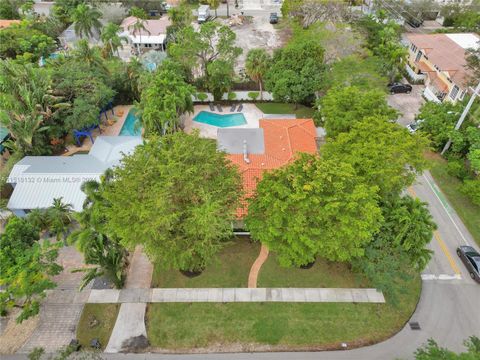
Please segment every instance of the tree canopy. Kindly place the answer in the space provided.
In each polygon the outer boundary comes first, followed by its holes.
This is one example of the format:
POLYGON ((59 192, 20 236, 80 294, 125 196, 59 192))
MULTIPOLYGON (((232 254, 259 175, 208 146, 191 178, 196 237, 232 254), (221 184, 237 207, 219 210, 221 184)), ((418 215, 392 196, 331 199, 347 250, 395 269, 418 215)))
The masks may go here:
POLYGON ((181 70, 178 65, 170 61, 164 61, 159 68, 155 71, 142 92, 139 105, 141 121, 145 130, 145 135, 158 134, 162 135, 178 131, 180 124, 180 117, 184 112, 193 111, 193 104, 192 97, 195 93, 194 87, 186 83, 181 70))
POLYGON ((123 245, 130 248, 141 243, 151 260, 164 267, 188 271, 198 271, 203 269, 210 263, 225 241, 232 236, 232 223, 240 194, 241 184, 239 174, 222 152, 217 151, 215 142, 199 137, 198 132, 191 135, 179 132, 159 137, 155 137, 137 148, 133 155, 125 157, 121 166, 115 169, 113 175, 115 181, 104 190, 103 195, 110 205, 105 211, 109 233, 118 237, 123 245))
POLYGON ((385 117, 389 120, 394 120, 398 117, 398 112, 387 104, 385 92, 377 89, 367 90, 352 86, 350 87, 334 88, 328 91, 326 95, 317 101, 317 111, 314 116, 317 123, 324 126, 328 137, 334 137, 341 133, 349 131, 355 123, 361 121, 367 116, 385 117))
POLYGON ((475 360, 479 358, 480 354, 480 339, 476 336, 472 336, 468 339, 464 343, 468 351, 457 354, 445 348, 440 347, 434 339, 429 339, 427 343, 418 349, 415 353, 415 360, 439 360, 437 359, 445 360, 475 360))
POLYGON ((425 168, 426 162, 423 156, 423 151, 427 148, 428 142, 425 138, 419 135, 412 136, 407 130, 395 123, 391 123, 385 117, 367 117, 353 125, 350 131, 339 134, 334 140, 330 139, 322 148, 322 154, 324 158, 347 163, 353 166, 359 177, 363 178, 366 183, 372 186, 378 186, 382 197, 398 194, 413 183, 417 174, 425 168))
POLYGON ((313 102, 315 93, 320 87, 324 69, 324 49, 317 42, 313 41, 293 42, 281 49, 276 50, 273 56, 273 60, 269 70, 266 75, 266 89, 272 92, 276 101, 288 102, 296 104, 303 103, 307 104, 313 102))
POLYGON ((260 92, 260 100, 263 100, 263 86, 264 78, 271 64, 271 58, 269 54, 264 49, 258 48, 260 49, 253 49, 249 51, 246 58, 245 69, 248 76, 254 81, 258 83, 260 92))
POLYGON ((377 187, 365 185, 356 174, 354 168, 348 164, 319 158, 318 156, 303 154, 299 159, 289 165, 266 174, 258 184, 256 193, 249 205, 246 224, 253 238, 260 241, 278 254, 279 261, 282 266, 302 266, 314 261, 317 255, 335 261, 345 261, 363 255, 365 245, 369 243, 379 228, 382 218, 380 209, 377 204, 377 187))
POLYGON ((7 310, 15 306, 20 307, 22 311, 17 318, 17 322, 21 322, 29 317, 38 314, 40 307, 39 300, 45 296, 45 290, 54 288, 56 284, 48 278, 57 274, 63 269, 55 261, 58 255, 57 246, 52 245, 46 240, 41 245, 38 241, 39 237, 39 230, 24 219, 13 217, 7 223, 4 233, 0 235, 0 261, 2 268, 0 275, 0 286, 4 287, 0 295, 0 310, 7 310))

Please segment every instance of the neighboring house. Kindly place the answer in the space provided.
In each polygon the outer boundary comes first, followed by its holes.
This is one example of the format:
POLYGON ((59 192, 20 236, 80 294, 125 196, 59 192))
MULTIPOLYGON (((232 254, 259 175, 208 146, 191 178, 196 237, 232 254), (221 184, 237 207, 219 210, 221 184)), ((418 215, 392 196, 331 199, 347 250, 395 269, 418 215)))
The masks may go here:
POLYGON ((3 29, 7 28, 14 24, 20 24, 20 20, 4 20, 0 19, 0 30, 3 29))
POLYGON ((101 175, 109 168, 118 165, 124 155, 132 152, 136 146, 143 142, 140 136, 98 136, 96 140, 88 154, 82 154, 70 156, 26 156, 14 166, 7 181, 13 188, 13 192, 6 207, 18 216, 24 216, 30 211, 37 208, 44 209, 52 206, 54 198, 62 198, 63 203, 70 204, 74 211, 81 211, 86 195, 81 189, 81 185, 88 180, 100 180, 101 175))
POLYGON ((447 101, 454 102, 462 99, 468 91, 469 72, 466 68, 466 58, 468 49, 477 49, 480 45, 480 37, 472 33, 459 33, 455 34, 407 34, 406 36, 409 53, 407 71, 414 77, 419 74, 425 76, 425 87, 424 95, 428 100, 439 102, 447 101))
POLYGON ((317 153, 317 130, 312 119, 260 119, 258 128, 219 128, 217 136, 217 146, 219 150, 225 151, 232 162, 237 165, 242 176, 245 198, 241 207, 237 209, 237 215, 240 220, 247 214, 246 200, 254 194, 257 184, 264 172, 281 167, 293 161, 299 152, 310 153, 317 153))
MULTIPOLYGON (((72 23, 69 27, 62 32, 58 38, 63 47, 68 48, 74 48, 75 43, 79 40, 83 38, 76 35, 74 27, 76 25, 72 23)), ((91 45, 97 45, 101 43, 100 36, 100 32, 95 29, 92 29, 92 36, 86 38, 91 45)), ((103 21, 101 20, 104 26, 103 21)))
POLYGON ((52 10, 53 4, 54 6, 54 1, 47 1, 35 0, 35 1, 33 5, 33 11, 39 15, 47 17, 49 16, 52 10))
POLYGON ((121 25, 123 32, 120 34, 128 39, 128 43, 139 51, 151 50, 152 49, 162 51, 166 50, 167 27, 171 25, 171 23, 167 16, 165 16, 159 19, 144 20, 144 24, 145 30, 134 31, 134 24, 139 20, 135 17, 129 16, 122 21, 121 25))

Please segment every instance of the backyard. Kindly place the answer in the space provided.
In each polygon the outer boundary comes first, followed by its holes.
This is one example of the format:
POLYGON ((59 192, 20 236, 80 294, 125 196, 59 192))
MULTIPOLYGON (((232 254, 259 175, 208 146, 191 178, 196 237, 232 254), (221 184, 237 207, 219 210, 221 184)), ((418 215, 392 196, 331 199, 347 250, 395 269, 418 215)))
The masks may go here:
POLYGON ((257 103, 256 105, 263 113, 268 114, 295 114, 297 118, 312 118, 314 113, 314 109, 307 107, 303 105, 299 105, 295 106, 294 104, 286 103, 282 103, 268 102, 266 103, 257 103))

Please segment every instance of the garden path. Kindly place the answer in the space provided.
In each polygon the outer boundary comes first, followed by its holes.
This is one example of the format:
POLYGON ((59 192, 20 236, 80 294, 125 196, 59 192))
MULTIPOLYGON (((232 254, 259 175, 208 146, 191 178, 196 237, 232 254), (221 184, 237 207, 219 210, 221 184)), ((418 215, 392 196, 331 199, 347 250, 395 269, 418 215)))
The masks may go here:
POLYGON ((257 281, 259 272, 262 266, 267 259, 268 258, 269 250, 266 246, 262 244, 261 246, 259 255, 253 264, 250 270, 248 281, 248 288, 256 288, 257 286, 257 281))

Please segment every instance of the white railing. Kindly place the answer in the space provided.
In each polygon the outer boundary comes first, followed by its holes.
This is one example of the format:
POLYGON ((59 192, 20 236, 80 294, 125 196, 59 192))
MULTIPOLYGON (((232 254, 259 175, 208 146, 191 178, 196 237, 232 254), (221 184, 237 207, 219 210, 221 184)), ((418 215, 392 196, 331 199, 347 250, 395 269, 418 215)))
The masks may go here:
MULTIPOLYGON (((260 95, 259 91, 231 91, 236 95, 234 100, 233 98, 233 101, 252 101, 253 99, 247 95, 250 93, 258 93, 258 97, 254 100, 260 100, 260 95)), ((204 100, 199 100, 197 96, 198 96, 198 93, 192 97, 195 102, 210 102, 214 101, 213 95, 211 93, 205 92, 198 92, 207 95, 207 98, 204 100)), ((269 92, 263 91, 263 101, 273 101, 273 97, 271 93, 269 92)), ((224 93, 222 100, 228 100, 228 93, 224 93)))
POLYGON ((412 79, 414 81, 425 81, 426 77, 426 75, 424 74, 418 74, 413 71, 411 67, 407 64, 406 63, 406 67, 405 65, 408 74, 412 79))

